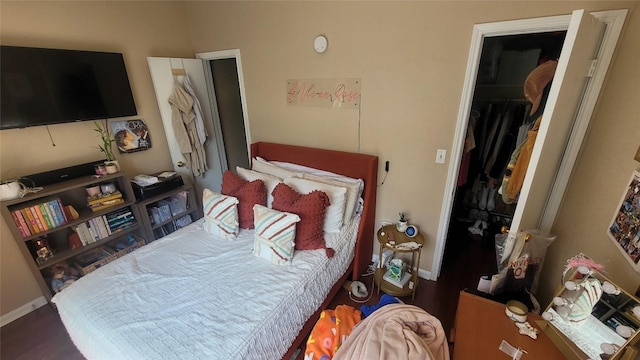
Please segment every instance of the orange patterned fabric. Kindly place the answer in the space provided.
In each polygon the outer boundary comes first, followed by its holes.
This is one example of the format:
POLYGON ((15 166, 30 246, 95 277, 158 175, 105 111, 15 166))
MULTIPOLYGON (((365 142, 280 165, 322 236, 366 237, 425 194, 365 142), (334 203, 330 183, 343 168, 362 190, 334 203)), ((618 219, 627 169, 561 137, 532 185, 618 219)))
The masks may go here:
POLYGON ((255 204, 266 206, 267 194, 265 185, 262 180, 247 181, 232 172, 228 170, 223 173, 221 194, 236 197, 239 202, 238 207, 239 227, 246 229, 254 229, 254 217, 253 208, 255 204))
POLYGON ((361 311, 347 305, 338 305, 335 310, 323 310, 308 339, 305 352, 304 360, 330 360, 342 344, 345 339, 350 335, 353 328, 361 319, 361 311))

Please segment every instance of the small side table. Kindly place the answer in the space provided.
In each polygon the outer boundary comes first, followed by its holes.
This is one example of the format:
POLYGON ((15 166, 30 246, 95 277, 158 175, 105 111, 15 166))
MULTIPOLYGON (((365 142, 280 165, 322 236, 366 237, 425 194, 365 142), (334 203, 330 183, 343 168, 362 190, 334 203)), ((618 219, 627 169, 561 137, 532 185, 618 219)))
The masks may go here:
POLYGON ((386 293, 395 296, 405 296, 412 295, 413 300, 415 297, 415 293, 418 283, 418 269, 420 262, 421 250, 425 242, 425 238, 423 234, 419 233, 414 237, 409 237, 403 232, 398 231, 395 224, 385 226, 378 230, 377 237, 380 246, 379 253, 379 263, 381 267, 377 268, 375 272, 375 281, 378 288, 378 294, 380 290, 386 293), (401 288, 385 280, 384 276, 387 271, 387 267, 382 265, 382 257, 384 250, 390 250, 396 253, 411 253, 411 262, 407 264, 407 270, 411 275, 410 281, 401 288), (418 247, 414 249, 404 249, 398 245, 411 242, 418 243, 418 247), (394 240, 395 244, 389 243, 390 239, 394 240))

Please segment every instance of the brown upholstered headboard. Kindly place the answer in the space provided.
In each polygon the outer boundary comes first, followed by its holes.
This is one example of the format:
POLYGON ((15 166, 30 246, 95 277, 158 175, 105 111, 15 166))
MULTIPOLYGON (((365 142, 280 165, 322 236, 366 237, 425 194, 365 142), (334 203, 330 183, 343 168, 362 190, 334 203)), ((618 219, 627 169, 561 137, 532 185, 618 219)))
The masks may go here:
POLYGON ((251 145, 251 158, 258 156, 270 161, 280 161, 294 163, 345 175, 350 177, 363 179, 365 184, 363 193, 364 207, 358 233, 353 264, 353 272, 352 279, 357 280, 365 271, 372 258, 377 186, 378 157, 376 156, 338 151, 263 142, 258 142, 251 145))

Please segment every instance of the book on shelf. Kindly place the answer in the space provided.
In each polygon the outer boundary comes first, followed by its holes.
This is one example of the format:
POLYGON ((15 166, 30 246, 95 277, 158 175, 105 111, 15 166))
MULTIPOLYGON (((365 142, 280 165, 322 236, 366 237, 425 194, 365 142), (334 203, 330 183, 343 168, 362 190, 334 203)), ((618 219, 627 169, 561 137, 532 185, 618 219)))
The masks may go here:
POLYGON ((63 208, 65 218, 66 218, 67 222, 69 219, 74 220, 79 218, 79 214, 72 205, 65 205, 63 208))
POLYGON ((63 223, 59 218, 55 210, 55 206, 56 200, 53 200, 46 203, 45 204, 48 210, 48 213, 52 219, 53 223, 54 223, 54 227, 58 227, 59 226, 63 223))
POLYGON ((32 235, 34 235, 40 232, 30 211, 29 208, 25 208, 20 210, 27 224, 32 235))
MULTIPOLYGON (((58 197, 53 204, 58 217, 60 220, 62 225, 66 223, 70 220, 68 219, 73 219, 75 218, 68 217, 65 211, 65 207, 62 203, 60 199, 58 197)), ((72 210, 75 212, 75 209, 72 210)))
POLYGON ((48 229, 52 229, 56 227, 56 226, 52 221, 52 220, 48 211, 48 206, 47 208, 46 203, 42 203, 37 205, 40 214, 41 214, 48 229))
POLYGON ((89 206, 93 212, 96 212, 125 202, 123 198, 118 198, 120 199, 116 199, 108 200, 104 202, 97 204, 93 205, 89 205, 89 206))
POLYGON ((77 225, 76 230, 84 246, 92 242, 91 236, 86 225, 87 224, 81 223, 77 225))
POLYGON ((46 223, 38 205, 35 205, 30 208, 35 211, 35 215, 38 225, 41 229, 43 231, 49 230, 49 229, 46 223))
POLYGON ((123 198, 122 194, 118 191, 117 191, 110 193, 105 193, 107 194, 102 193, 92 197, 88 197, 87 200, 88 205, 94 205, 103 203, 110 200, 119 199, 123 198))
POLYGON ((86 224, 91 237, 91 243, 92 243, 98 240, 99 238, 98 234, 96 230, 92 225, 90 220, 84 223, 86 224))
POLYGON ((22 237, 25 238, 31 235, 31 233, 22 214, 19 210, 15 210, 11 212, 14 219, 14 221, 22 237))
POLYGON ((35 206, 32 206, 28 208, 31 213, 34 220, 37 228, 38 228, 38 232, 43 232, 47 230, 41 221, 35 206))

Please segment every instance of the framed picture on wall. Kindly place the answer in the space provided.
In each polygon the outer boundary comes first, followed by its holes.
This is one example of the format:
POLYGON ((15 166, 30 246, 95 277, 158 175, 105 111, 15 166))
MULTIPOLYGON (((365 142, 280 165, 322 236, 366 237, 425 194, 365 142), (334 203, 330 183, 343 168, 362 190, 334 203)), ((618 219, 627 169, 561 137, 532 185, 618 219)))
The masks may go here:
POLYGON ((617 207, 607 233, 611 239, 615 242, 617 248, 623 253, 625 257, 633 266, 636 271, 640 273, 640 172, 634 171, 629 182, 624 191, 618 207, 617 207))
POLYGON ((111 129, 120 153, 128 153, 142 151, 151 148, 151 140, 147 126, 143 119, 135 119, 137 120, 115 121, 111 122, 111 129))

